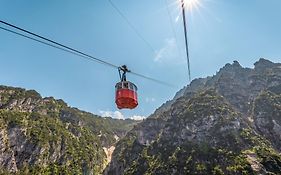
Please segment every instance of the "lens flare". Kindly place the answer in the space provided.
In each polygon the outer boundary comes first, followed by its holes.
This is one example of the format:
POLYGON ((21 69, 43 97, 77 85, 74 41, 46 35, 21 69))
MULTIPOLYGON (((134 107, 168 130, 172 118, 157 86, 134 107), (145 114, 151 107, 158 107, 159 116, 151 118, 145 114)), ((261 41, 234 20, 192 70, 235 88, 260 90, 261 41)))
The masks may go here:
POLYGON ((197 8, 200 4, 199 0, 183 0, 183 2, 185 6, 186 7, 190 9, 195 8, 197 8))
POLYGON ((196 12, 200 15, 198 16, 201 16, 201 10, 199 9, 203 8, 202 1, 204 0, 179 0, 179 1, 182 7, 183 4, 185 8, 191 19, 192 18, 193 18, 194 13, 196 12))

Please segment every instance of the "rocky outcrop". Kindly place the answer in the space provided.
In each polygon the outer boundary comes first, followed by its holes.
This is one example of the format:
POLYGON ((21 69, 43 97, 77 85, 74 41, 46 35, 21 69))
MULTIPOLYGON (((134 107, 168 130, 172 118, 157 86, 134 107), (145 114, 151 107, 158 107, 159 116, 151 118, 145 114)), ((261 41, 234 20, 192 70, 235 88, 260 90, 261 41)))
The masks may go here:
POLYGON ((264 92, 254 101, 253 112, 254 124, 258 132, 267 139, 268 139, 275 148, 281 152, 281 94, 277 95, 271 92, 264 92))
POLYGON ((273 63, 264 59, 260 59, 255 65, 254 69, 244 68, 236 61, 231 64, 227 64, 217 72, 215 76, 193 80, 190 85, 185 87, 177 93, 173 99, 164 104, 159 108, 147 119, 133 128, 116 146, 111 162, 103 174, 128 174, 247 174, 280 174, 281 170, 280 141, 280 120, 281 64, 277 63, 273 63))
POLYGON ((68 107, 66 103, 61 100, 57 100, 51 97, 43 98, 35 91, 3 86, 0 86, 0 174, 101 174, 104 168, 116 142, 116 138, 122 138, 133 126, 136 122, 132 120, 119 120, 108 118, 104 118, 73 108, 68 107), (102 148, 110 148, 108 152, 102 148))
POLYGON ((276 91, 280 90, 281 86, 281 77, 280 73, 281 69, 281 63, 273 63, 270 61, 262 58, 253 65, 255 65, 254 69, 244 68, 236 61, 231 64, 227 64, 217 72, 215 76, 204 78, 200 78, 193 80, 190 84, 179 91, 172 100, 166 102, 153 113, 150 117, 158 118, 163 112, 168 111, 173 103, 182 96, 186 96, 191 97, 199 91, 206 90, 212 88, 225 97, 234 106, 243 113, 252 112, 248 111, 251 105, 250 104, 259 94, 262 90, 269 89, 272 91, 276 91))

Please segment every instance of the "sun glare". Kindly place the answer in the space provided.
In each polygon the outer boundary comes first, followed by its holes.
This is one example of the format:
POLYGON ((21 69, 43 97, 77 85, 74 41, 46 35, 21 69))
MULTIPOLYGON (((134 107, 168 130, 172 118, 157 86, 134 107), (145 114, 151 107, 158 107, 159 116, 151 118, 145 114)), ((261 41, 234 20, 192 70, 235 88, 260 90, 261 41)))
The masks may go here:
POLYGON ((193 14, 195 11, 199 13, 200 15, 200 10, 198 10, 204 6, 201 4, 203 0, 178 0, 182 6, 183 4, 186 9, 188 14, 189 13, 191 16, 192 18, 193 14))
POLYGON ((198 6, 199 4, 200 6, 199 0, 184 0, 184 3, 185 7, 189 8, 190 9, 195 8, 193 7, 197 8, 198 6))

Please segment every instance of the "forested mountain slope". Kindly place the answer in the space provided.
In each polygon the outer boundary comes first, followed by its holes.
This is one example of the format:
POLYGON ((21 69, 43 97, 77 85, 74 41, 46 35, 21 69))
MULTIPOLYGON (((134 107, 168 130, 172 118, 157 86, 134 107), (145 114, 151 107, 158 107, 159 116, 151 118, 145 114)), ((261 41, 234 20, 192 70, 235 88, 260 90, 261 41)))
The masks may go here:
POLYGON ((66 103, 61 100, 56 100, 52 97, 42 98, 36 91, 10 87, 0 86, 0 174, 81 174, 100 174, 107 163, 106 149, 111 147, 131 129, 136 123, 136 121, 130 120, 118 120, 110 118, 104 118, 74 108, 68 107, 66 103))
POLYGON ((236 61, 231 64, 227 64, 217 72, 214 76, 195 80, 188 86, 179 91, 173 100, 169 101, 156 110, 155 113, 139 124, 122 139, 118 142, 111 163, 103 173, 115 175, 124 174, 159 174, 164 175, 183 174, 277 174, 281 174, 281 63, 273 63, 265 59, 261 59, 253 65, 255 65, 253 69, 249 68, 244 68, 236 61))

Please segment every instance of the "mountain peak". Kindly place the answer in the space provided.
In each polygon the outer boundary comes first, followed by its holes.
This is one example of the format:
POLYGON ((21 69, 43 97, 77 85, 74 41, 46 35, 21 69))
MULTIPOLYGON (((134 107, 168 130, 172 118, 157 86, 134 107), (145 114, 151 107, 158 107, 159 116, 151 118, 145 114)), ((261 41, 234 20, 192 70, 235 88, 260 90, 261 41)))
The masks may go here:
POLYGON ((243 68, 238 61, 234 60, 232 64, 228 63, 222 68, 221 68, 219 72, 227 72, 225 71, 229 72, 228 71, 234 72, 243 68))
POLYGON ((280 174, 281 170, 280 140, 281 136, 280 103, 281 105, 281 87, 281 73, 280 64, 271 62, 261 58, 255 65, 255 69, 247 68, 243 68, 236 60, 231 64, 227 64, 214 76, 201 79, 196 79, 192 81, 190 85, 181 90, 176 94, 175 98, 159 108, 152 116, 158 115, 155 117, 150 117, 137 126, 121 141, 116 145, 116 149, 113 154, 113 158, 110 164, 105 171, 105 175, 118 174, 232 174, 280 174))
POLYGON ((273 67, 275 64, 272 62, 266 59, 262 58, 260 58, 259 61, 258 61, 255 63, 254 64, 256 70, 259 70, 273 67))

